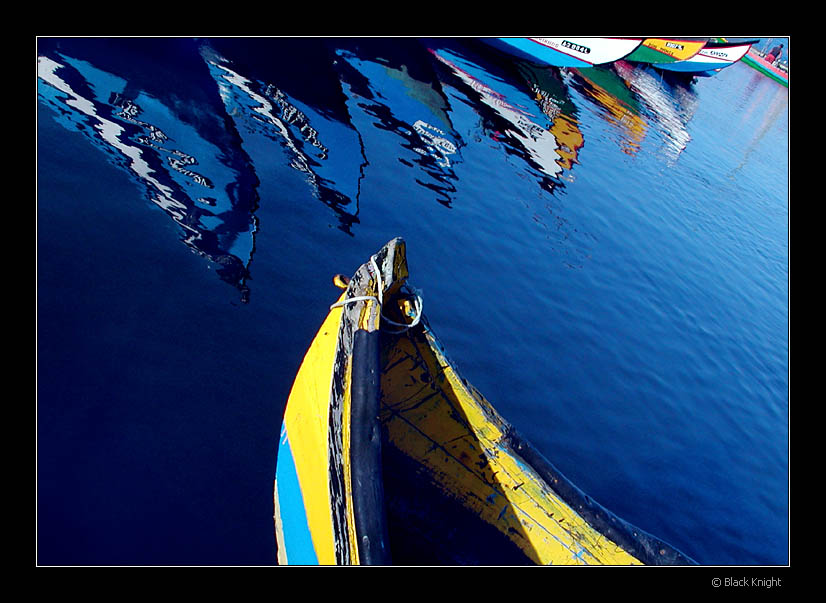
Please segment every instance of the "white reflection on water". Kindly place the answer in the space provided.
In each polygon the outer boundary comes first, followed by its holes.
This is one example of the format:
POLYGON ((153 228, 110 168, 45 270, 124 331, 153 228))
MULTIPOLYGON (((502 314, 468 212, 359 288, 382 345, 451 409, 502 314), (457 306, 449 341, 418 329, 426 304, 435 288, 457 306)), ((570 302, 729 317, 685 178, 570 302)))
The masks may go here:
MULTIPOLYGON (((183 226, 197 235, 196 231, 183 222, 183 214, 177 210, 185 210, 186 206, 174 199, 172 190, 153 176, 154 171, 144 159, 140 148, 124 143, 121 138, 124 128, 120 125, 99 115, 93 102, 77 94, 56 72, 64 66, 49 58, 41 56, 38 60, 38 76, 55 90, 67 95, 66 104, 94 120, 93 128, 98 131, 102 140, 128 158, 128 167, 144 181, 152 186, 159 194, 152 197, 152 201, 170 214, 183 226)), ((43 96, 50 96, 48 89, 40 89, 43 96)), ((67 119, 73 119, 68 115, 63 115, 67 119)))
POLYGON ((234 150, 222 150, 205 139, 200 132, 180 121, 174 111, 155 98, 141 92, 134 100, 122 94, 130 84, 120 77, 100 70, 87 62, 67 57, 61 62, 50 56, 38 56, 39 99, 54 111, 56 121, 69 130, 79 132, 145 185, 148 199, 166 213, 183 231, 182 242, 195 252, 219 264, 217 272, 221 278, 241 291, 243 301, 247 301, 249 292, 246 282, 253 253, 257 222, 253 212, 256 206, 255 191, 249 174, 242 174, 225 162, 234 150), (164 126, 138 118, 147 106, 151 109, 151 121, 160 120, 164 126), (200 162, 193 153, 199 153, 209 177, 192 169, 200 162), (175 132, 174 138, 163 132, 167 127, 175 132), (78 84, 70 84, 72 76, 81 78, 78 84), (212 180, 217 180, 221 185, 218 191, 212 180))
POLYGON ((352 223, 358 222, 358 183, 362 169, 363 153, 361 149, 355 152, 346 133, 332 121, 324 119, 310 108, 304 111, 275 82, 254 80, 244 76, 232 67, 232 62, 217 54, 212 48, 205 46, 200 51, 217 86, 227 112, 240 132, 256 135, 277 142, 287 150, 289 167, 301 173, 315 197, 334 211, 339 219, 339 228, 350 235, 352 223), (322 142, 322 132, 312 124, 323 120, 327 135, 337 141, 333 151, 322 142), (336 160, 331 162, 331 154, 336 160))
POLYGON ((697 99, 695 94, 675 88, 676 92, 669 91, 661 79, 645 68, 637 67, 623 61, 618 61, 613 65, 617 72, 628 84, 630 89, 643 100, 660 132, 663 140, 663 154, 672 165, 676 161, 692 140, 691 134, 688 132, 687 125, 697 107, 697 99), (675 93, 681 98, 674 98, 675 93))
POLYGON ((503 96, 436 51, 432 51, 435 57, 450 68, 465 83, 478 92, 483 103, 492 108, 515 127, 510 132, 524 147, 541 171, 550 177, 558 177, 562 171, 562 166, 557 162, 564 159, 554 136, 546 129, 533 122, 529 114, 507 102, 503 96))

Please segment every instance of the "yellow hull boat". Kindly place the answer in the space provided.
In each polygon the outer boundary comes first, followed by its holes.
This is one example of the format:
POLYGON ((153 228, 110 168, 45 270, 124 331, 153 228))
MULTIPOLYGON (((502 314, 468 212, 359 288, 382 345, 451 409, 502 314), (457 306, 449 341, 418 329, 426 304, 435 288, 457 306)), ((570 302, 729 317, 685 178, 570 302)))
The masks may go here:
POLYGON ((576 488, 515 431, 479 392, 459 375, 422 314, 421 299, 407 284, 408 270, 403 239, 391 240, 349 279, 338 277, 344 292, 332 306, 301 364, 287 403, 279 443, 274 486, 275 530, 279 565, 519 565, 523 564, 690 565, 695 562, 669 545, 616 517, 576 488))

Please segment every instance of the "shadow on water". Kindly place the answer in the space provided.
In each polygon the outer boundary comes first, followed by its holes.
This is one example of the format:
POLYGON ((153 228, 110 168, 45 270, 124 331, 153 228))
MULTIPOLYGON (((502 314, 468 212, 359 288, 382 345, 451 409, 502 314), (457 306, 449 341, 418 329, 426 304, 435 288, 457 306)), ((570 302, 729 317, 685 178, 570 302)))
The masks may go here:
POLYGON ((481 120, 483 132, 510 156, 525 161, 546 191, 562 186, 563 172, 571 172, 584 141, 573 105, 557 70, 541 71, 506 58, 483 45, 413 39, 257 38, 183 39, 75 38, 39 40, 39 98, 62 126, 83 135, 142 185, 147 198, 180 226, 182 243, 217 265, 217 275, 240 291, 242 301, 248 301, 258 221, 261 157, 270 157, 273 144, 282 150, 281 161, 304 177, 311 195, 335 213, 338 228, 351 236, 358 222, 362 183, 371 164, 394 160, 408 169, 413 191, 430 190, 437 202, 450 209, 457 194, 457 170, 470 135, 454 125, 455 102, 467 103, 481 120), (387 155, 387 134, 397 152, 387 155), (301 61, 279 59, 300 55, 301 61))
POLYGON ((438 67, 443 88, 450 91, 454 106, 467 105, 475 113, 472 135, 475 144, 494 154, 486 162, 504 162, 508 164, 508 172, 526 183, 535 182, 538 188, 529 187, 521 191, 511 188, 506 195, 519 205, 516 215, 524 215, 524 210, 553 252, 563 255, 565 265, 576 270, 591 256, 587 248, 592 235, 573 226, 569 221, 563 197, 567 184, 575 181, 576 170, 581 163, 581 152, 587 141, 580 124, 579 109, 575 103, 565 74, 559 69, 517 60, 479 41, 469 40, 460 44, 442 40, 425 40, 427 47, 438 67))
POLYGON ((579 125, 578 109, 570 97, 568 85, 563 79, 563 73, 558 69, 540 67, 524 61, 515 61, 515 65, 528 85, 540 110, 550 120, 548 129, 559 145, 556 152, 559 157, 557 163, 566 171, 572 170, 578 159, 580 149, 584 146, 584 136, 579 125))
POLYGON ((51 109, 55 120, 69 131, 78 131, 141 184, 148 200, 164 211, 180 228, 182 243, 217 265, 218 277, 240 290, 242 301, 248 302, 258 220, 260 182, 253 159, 256 142, 275 143, 284 149, 288 166, 304 174, 313 195, 337 215, 339 229, 349 234, 358 220, 359 189, 365 161, 359 132, 352 126, 337 74, 332 71, 335 61, 330 40, 278 39, 236 39, 202 40, 175 38, 74 38, 38 40, 38 94, 41 104, 51 109), (272 58, 298 53, 303 57, 300 63, 272 58))
POLYGON ((416 188, 424 188, 434 192, 436 202, 451 208, 456 191, 454 166, 461 161, 461 149, 465 144, 451 122, 449 101, 442 88, 429 56, 416 40, 400 39, 389 43, 384 39, 344 40, 336 44, 336 67, 354 124, 358 127, 372 154, 374 145, 384 147, 383 134, 391 134, 390 145, 401 149, 396 156, 399 163, 409 168, 416 188))
POLYGON ((290 167, 303 174, 313 196, 336 214, 339 229, 352 236, 352 226, 358 223, 360 186, 366 161, 359 133, 352 125, 336 75, 332 70, 334 57, 328 45, 330 40, 299 39, 218 39, 205 42, 201 52, 220 91, 227 113, 248 145, 256 145, 256 139, 279 145, 285 151, 290 167), (281 60, 277 57, 301 55, 301 61, 281 60))
POLYGON ((585 141, 578 125, 575 108, 556 69, 542 68, 509 57, 505 58, 498 52, 475 40, 470 40, 461 45, 442 40, 426 40, 428 50, 441 66, 441 76, 444 86, 451 86, 467 97, 482 120, 482 128, 491 140, 501 144, 508 156, 519 158, 535 172, 540 186, 549 192, 564 186, 563 173, 572 169, 577 160, 578 153, 585 141))
MULTIPOLYGON (((216 264, 218 276, 239 290, 247 302, 257 233, 261 161, 275 145, 283 154, 273 159, 302 174, 311 195, 335 214, 338 228, 350 236, 359 221, 361 189, 367 170, 374 166, 385 177, 410 178, 409 187, 398 181, 398 190, 431 193, 438 203, 450 209, 455 202, 464 150, 482 134, 549 193, 559 190, 570 180, 585 142, 571 88, 604 107, 603 114, 624 132, 625 151, 634 154, 646 132, 646 117, 660 125, 668 154, 675 159, 691 139, 685 127, 691 116, 692 91, 664 85, 647 71, 620 64, 615 71, 549 69, 511 58, 475 40, 290 38, 150 39, 76 39, 42 39, 39 51, 39 98, 65 128, 78 131, 140 182, 148 199, 179 225, 183 244, 216 264), (470 108, 477 123, 453 123, 470 108), (301 61, 279 59, 300 54, 301 61)), ((554 221, 560 221, 559 212, 548 207, 554 221)), ((543 223, 548 217, 539 212, 535 219, 543 223)))
POLYGON ((569 82, 580 94, 597 108, 601 118, 620 132, 619 147, 627 155, 636 155, 641 148, 649 127, 641 106, 641 100, 630 90, 625 81, 620 78, 612 68, 596 66, 588 69, 570 69, 566 72, 570 75, 569 82))
POLYGON ((444 39, 394 40, 369 39, 338 42, 336 68, 348 101, 348 109, 354 126, 359 129, 370 157, 373 142, 380 132, 393 134, 395 140, 390 143, 406 151, 397 156, 399 163, 415 170, 414 183, 435 192, 438 203, 450 208, 455 200, 463 149, 478 143, 475 122, 469 131, 460 114, 468 108, 476 115, 484 135, 510 157, 520 159, 547 192, 564 185, 564 172, 572 170, 584 141, 576 115, 576 110, 557 71, 537 69, 527 63, 513 60, 473 40, 458 42, 444 39))
POLYGON ((243 301, 248 301, 250 269, 254 254, 257 228, 258 178, 248 156, 241 149, 236 131, 230 126, 213 86, 206 85, 208 73, 195 45, 189 40, 77 39, 41 41, 38 58, 39 100, 53 111, 54 117, 67 130, 78 131, 109 156, 112 163, 128 171, 141 183, 149 200, 165 212, 181 229, 183 244, 216 264, 219 277, 239 290, 243 301))

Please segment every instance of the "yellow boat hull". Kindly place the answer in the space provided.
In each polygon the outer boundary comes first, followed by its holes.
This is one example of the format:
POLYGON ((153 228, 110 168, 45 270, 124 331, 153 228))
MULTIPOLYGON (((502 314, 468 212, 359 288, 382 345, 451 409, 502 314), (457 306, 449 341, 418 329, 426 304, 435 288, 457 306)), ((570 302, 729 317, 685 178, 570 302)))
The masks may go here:
POLYGON ((629 565, 694 563, 679 551, 619 519, 578 490, 513 429, 491 404, 460 376, 404 285, 407 275, 404 241, 395 238, 356 273, 336 306, 331 309, 312 344, 299 371, 286 408, 278 454, 274 493, 276 536, 279 564, 473 564, 496 565, 529 564, 629 565), (409 321, 417 323, 410 328, 398 327, 409 321))

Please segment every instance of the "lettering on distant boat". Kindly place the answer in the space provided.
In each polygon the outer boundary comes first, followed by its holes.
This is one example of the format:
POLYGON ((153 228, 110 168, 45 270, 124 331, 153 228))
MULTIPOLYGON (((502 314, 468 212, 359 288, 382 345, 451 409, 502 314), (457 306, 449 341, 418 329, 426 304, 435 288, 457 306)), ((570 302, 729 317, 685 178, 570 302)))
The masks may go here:
POLYGON ((588 54, 592 51, 589 47, 579 44, 574 43, 564 39, 561 43, 562 46, 584 54, 588 54))
POLYGON ((667 41, 665 44, 666 47, 671 48, 677 50, 684 50, 684 45, 675 42, 667 41))

